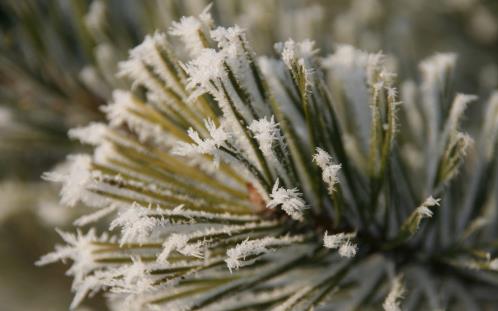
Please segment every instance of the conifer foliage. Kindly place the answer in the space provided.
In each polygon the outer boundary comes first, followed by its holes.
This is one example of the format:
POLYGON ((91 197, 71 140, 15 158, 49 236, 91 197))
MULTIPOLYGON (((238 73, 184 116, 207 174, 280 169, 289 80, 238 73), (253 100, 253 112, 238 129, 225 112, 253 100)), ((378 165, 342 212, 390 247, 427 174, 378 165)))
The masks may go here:
POLYGON ((370 54, 348 46, 338 46, 332 55, 321 55, 312 41, 276 43, 274 57, 257 57, 253 51, 243 28, 215 26, 208 8, 200 15, 175 21, 167 33, 155 32, 129 52, 129 59, 119 64, 119 76, 132 82, 131 89, 114 90, 112 100, 102 108, 108 121, 70 130, 69 136, 95 148, 93 154, 70 155, 66 169, 44 174, 45 178, 62 184, 61 202, 67 205, 85 204, 94 210, 76 221, 77 233, 59 232, 65 244, 40 259, 39 264, 70 260, 75 296, 71 307, 76 308, 85 297, 104 290, 114 310, 320 310, 382 308, 386 310, 450 308, 456 304, 470 310, 495 303, 498 285, 497 184, 498 93, 489 98, 482 124, 472 137, 460 125, 467 106, 477 99, 473 96, 453 93, 450 83, 457 57, 451 54, 438 54, 421 62, 421 85, 411 81, 400 83, 382 54, 370 54), (107 230, 100 234, 89 225, 102 222, 107 230))

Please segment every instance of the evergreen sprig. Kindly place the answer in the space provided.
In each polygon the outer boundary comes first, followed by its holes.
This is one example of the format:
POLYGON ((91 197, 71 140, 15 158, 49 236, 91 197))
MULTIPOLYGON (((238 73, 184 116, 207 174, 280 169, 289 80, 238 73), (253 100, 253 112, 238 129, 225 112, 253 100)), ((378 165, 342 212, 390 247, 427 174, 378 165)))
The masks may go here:
POLYGON ((497 232, 497 170, 498 94, 491 96, 479 132, 473 138, 462 129, 461 122, 466 106, 476 97, 454 93, 450 88, 455 56, 441 53, 421 63, 421 83, 406 82, 401 85, 381 54, 369 54, 349 46, 339 46, 333 54, 320 59, 312 41, 295 42, 291 40, 275 45, 277 58, 257 57, 240 27, 215 27, 208 8, 197 17, 185 17, 172 24, 168 34, 155 32, 131 51, 129 59, 119 64, 120 74, 133 82, 130 90, 114 90, 112 101, 102 109, 109 121, 71 130, 70 136, 95 147, 93 155, 71 155, 69 169, 44 174, 46 179, 62 183, 62 202, 72 206, 80 201, 97 210, 76 222, 83 225, 109 218, 109 231, 99 236, 93 229, 75 234, 60 232, 66 244, 41 259, 39 265, 67 259, 74 261, 68 273, 74 277, 75 298, 71 307, 76 307, 87 295, 106 290, 113 310, 260 310, 365 309, 382 307, 386 310, 447 308, 458 305, 471 310, 497 303, 494 293, 498 285, 497 232))

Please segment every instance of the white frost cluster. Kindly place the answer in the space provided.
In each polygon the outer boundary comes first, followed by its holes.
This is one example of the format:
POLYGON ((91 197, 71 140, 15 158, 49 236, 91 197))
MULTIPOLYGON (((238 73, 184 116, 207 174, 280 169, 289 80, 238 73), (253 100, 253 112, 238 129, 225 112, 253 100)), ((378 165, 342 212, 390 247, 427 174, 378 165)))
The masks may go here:
MULTIPOLYGON (((110 128, 116 128, 125 124, 131 129, 136 132, 140 141, 152 140, 157 143, 172 146, 176 141, 173 136, 158 124, 143 116, 145 110, 148 113, 153 113, 148 106, 131 92, 122 90, 115 90, 112 94, 112 101, 100 109, 105 113, 110 128), (137 112, 142 111, 142 113, 137 112)), ((148 94, 149 101, 156 96, 150 93, 148 94)))
POLYGON ((66 274, 74 276, 73 287, 77 292, 71 305, 71 309, 77 306, 84 297, 86 293, 89 289, 85 287, 85 276, 99 266, 98 263, 95 262, 93 252, 95 248, 92 243, 98 241, 106 241, 108 237, 104 236, 99 239, 92 228, 86 234, 82 234, 79 230, 77 234, 74 234, 58 231, 59 234, 67 245, 61 246, 56 246, 55 251, 45 255, 38 261, 37 260, 36 265, 44 265, 60 261, 65 262, 68 258, 74 262, 66 274))
POLYGON ((105 136, 107 132, 107 127, 105 124, 97 122, 92 122, 88 125, 83 127, 74 128, 69 130, 68 136, 72 139, 78 139, 82 143, 91 145, 96 146, 100 145, 104 140, 105 136))
POLYGON ((246 260, 247 257, 260 255, 272 251, 272 247, 279 247, 289 245, 303 240, 303 236, 294 236, 292 237, 287 236, 279 238, 268 237, 252 240, 247 239, 235 247, 228 250, 227 253, 227 257, 225 261, 230 271, 238 269, 245 266, 253 264, 256 260, 255 258, 246 260))
POLYGON ((150 212, 150 208, 141 207, 138 203, 134 203, 123 212, 120 212, 116 218, 110 223, 110 231, 117 227, 121 227, 121 239, 120 241, 121 245, 133 242, 144 243, 151 234, 154 229, 161 223, 160 219, 149 216, 150 212))
POLYGON ((215 123, 211 119, 206 119, 204 123, 211 137, 206 139, 201 138, 199 133, 192 128, 188 129, 188 136, 195 142, 193 143, 179 142, 173 151, 173 153, 181 156, 189 156, 197 154, 208 155, 214 156, 214 164, 216 168, 219 164, 221 155, 218 149, 221 146, 229 139, 229 135, 223 128, 223 126, 216 127, 215 123))
POLYGON ((401 311, 401 308, 400 301, 403 297, 405 290, 403 285, 401 281, 401 277, 397 277, 393 280, 391 288, 383 304, 383 307, 385 311, 401 311))
POLYGON ((140 299, 137 300, 140 294, 143 294, 154 289, 154 276, 150 274, 151 267, 150 263, 146 263, 138 256, 130 256, 132 263, 114 267, 109 267, 104 270, 98 270, 86 277, 77 289, 75 300, 72 304, 72 310, 78 304, 75 304, 77 298, 80 299, 90 293, 90 295, 99 288, 112 287, 112 294, 120 298, 120 309, 131 310, 136 310, 140 308, 140 299))
POLYGON ((192 91, 189 97, 190 101, 207 92, 210 92, 215 94, 219 92, 218 88, 221 87, 219 80, 226 76, 225 66, 225 56, 224 54, 213 49, 206 49, 201 50, 196 58, 184 65, 184 69, 188 75, 187 84, 187 88, 192 91))
POLYGON ((139 85, 142 85, 146 87, 149 93, 163 94, 163 86, 161 82, 157 80, 150 68, 145 59, 151 60, 151 58, 146 56, 143 49, 147 46, 141 45, 130 51, 130 57, 125 61, 120 62, 118 65, 119 70, 118 73, 118 77, 126 77, 130 78, 133 82, 131 87, 133 88, 139 85))
POLYGON ((270 196, 271 200, 267 203, 267 207, 272 209, 279 206, 294 220, 303 221, 303 213, 307 206, 305 202, 302 197, 302 193, 296 188, 290 189, 286 189, 282 187, 279 187, 279 180, 277 179, 272 189, 270 196))
POLYGON ((302 65, 314 55, 317 51, 314 47, 315 42, 310 40, 305 40, 301 42, 295 42, 292 38, 283 43, 279 43, 275 44, 275 49, 281 53, 283 62, 285 63, 288 68, 292 69, 297 62, 302 65))
POLYGON ((273 115, 268 121, 266 117, 261 119, 253 121, 248 127, 254 135, 254 138, 258 141, 259 147, 265 156, 269 158, 273 155, 272 148, 273 142, 282 142, 283 137, 280 132, 278 123, 276 123, 273 115))
POLYGON ((339 255, 343 257, 350 258, 354 257, 357 252, 357 245, 351 242, 351 239, 357 235, 353 233, 341 233, 330 235, 326 232, 325 232, 323 240, 324 240, 324 247, 331 249, 338 249, 339 255))
POLYGON ((162 252, 158 255, 157 260, 159 262, 167 262, 168 258, 174 250, 175 251, 185 256, 190 256, 199 258, 203 257, 202 247, 204 243, 201 241, 189 244, 189 236, 184 234, 180 234, 174 233, 162 244, 163 248, 162 252))
MULTIPOLYGON (((219 27, 210 32, 211 38, 216 41, 220 52, 224 56, 225 62, 228 67, 234 75, 237 81, 240 86, 250 98, 250 104, 258 116, 268 115, 270 112, 266 103, 258 87, 258 83, 255 78, 252 66, 254 60, 254 56, 247 38, 245 30, 236 25, 235 26, 226 28, 224 27, 219 27)), ((237 97, 234 92, 230 90, 231 97, 237 97)), ((237 107, 242 110, 245 110, 244 105, 237 107)), ((231 83, 228 83, 228 89, 232 88, 231 83)))
POLYGON ((68 206, 74 206, 84 197, 87 192, 85 188, 92 183, 92 174, 90 169, 91 163, 91 157, 87 155, 73 155, 68 158, 68 166, 52 172, 43 173, 43 178, 46 180, 63 184, 60 194, 61 196, 61 203, 68 206))
POLYGON ((190 17, 182 17, 179 22, 173 22, 169 30, 169 34, 179 37, 183 42, 187 50, 190 54, 190 56, 195 57, 199 55, 203 48, 205 48, 204 44, 205 44, 203 36, 206 36, 206 32, 211 28, 213 21, 209 11, 212 5, 208 5, 198 17, 188 16, 190 17))
POLYGON ((115 90, 112 94, 112 100, 106 105, 101 108, 106 115, 109 122, 112 127, 118 127, 133 120, 132 114, 130 112, 137 108, 133 96, 130 92, 122 90, 115 90))
POLYGON ((436 199, 431 196, 424 201, 424 202, 421 206, 417 207, 416 212, 419 215, 423 218, 428 218, 432 217, 433 213, 430 209, 430 207, 439 206, 440 199, 436 199))
POLYGON ((167 41, 166 34, 157 31, 152 35, 147 35, 142 43, 135 47, 129 52, 130 58, 126 61, 119 63, 120 70, 119 75, 125 75, 130 77, 137 83, 145 85, 153 90, 157 89, 157 94, 162 94, 161 87, 157 88, 155 78, 147 71, 151 71, 164 82, 166 86, 178 94, 183 95, 183 88, 178 82, 167 63, 164 60, 165 55, 170 49, 167 41), (148 68, 144 67, 145 64, 148 68))
POLYGON ((122 278, 118 278, 114 277, 113 280, 117 281, 117 286, 113 287, 119 292, 130 293, 137 293, 144 292, 153 288, 153 283, 152 279, 149 274, 149 270, 148 268, 139 257, 131 256, 132 264, 123 267, 122 272, 122 278))
POLYGON ((313 157, 313 161, 319 166, 322 171, 322 177, 323 181, 328 185, 328 191, 331 195, 335 190, 335 186, 338 182, 338 175, 337 177, 338 172, 341 168, 341 164, 333 164, 332 159, 329 153, 320 148, 316 148, 316 153, 313 157))
POLYGON ((236 48, 233 44, 233 42, 237 41, 241 38, 245 39, 245 30, 236 25, 233 27, 227 27, 229 28, 222 27, 218 27, 210 32, 211 38, 218 43, 218 45, 221 49, 226 48, 234 49, 236 48))

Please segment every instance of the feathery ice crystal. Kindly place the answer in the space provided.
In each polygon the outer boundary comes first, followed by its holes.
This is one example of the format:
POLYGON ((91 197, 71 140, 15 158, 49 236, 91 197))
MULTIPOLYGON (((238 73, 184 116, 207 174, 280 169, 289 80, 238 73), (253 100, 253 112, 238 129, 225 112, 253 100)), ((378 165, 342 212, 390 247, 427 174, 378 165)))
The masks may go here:
POLYGON ((169 34, 157 32, 131 51, 129 60, 120 64, 120 74, 134 82, 131 90, 114 90, 113 99, 104 109, 109 122, 70 131, 70 136, 95 147, 95 154, 71 156, 68 170, 45 174, 46 179, 62 183, 61 200, 66 206, 82 202, 98 210, 75 223, 83 225, 109 218, 109 232, 98 238, 93 228, 86 234, 60 233, 67 244, 42 258, 40 264, 69 259, 74 262, 68 273, 74 277, 74 308, 88 295, 107 290, 110 307, 116 310, 289 310, 381 308, 387 310, 448 308, 460 304, 470 311, 496 302, 497 276, 497 192, 497 170, 498 94, 489 101, 476 143, 462 131, 460 121, 472 96, 451 94, 450 81, 456 58, 451 54, 440 54, 421 62, 422 80, 420 87, 410 80, 402 84, 401 103, 395 74, 386 67, 384 55, 361 52, 350 46, 339 46, 334 54, 320 59, 312 41, 296 42, 291 40, 275 45, 279 58, 256 57, 241 27, 215 28, 208 9, 198 17, 185 17, 171 27, 169 34), (169 35, 179 37, 184 46, 178 49, 169 35), (176 56, 186 49, 191 60, 176 56), (465 167, 464 157, 472 158, 465 167))

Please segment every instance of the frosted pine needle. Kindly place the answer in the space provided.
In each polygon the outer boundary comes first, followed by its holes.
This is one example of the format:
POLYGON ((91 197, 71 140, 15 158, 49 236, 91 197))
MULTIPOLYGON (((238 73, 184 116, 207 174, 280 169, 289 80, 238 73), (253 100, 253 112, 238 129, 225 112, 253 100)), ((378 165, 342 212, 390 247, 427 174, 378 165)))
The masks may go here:
POLYGON ((341 164, 333 164, 331 156, 327 152, 320 148, 316 148, 317 153, 313 157, 314 162, 319 166, 322 171, 322 180, 327 184, 329 193, 331 194, 335 191, 335 186, 338 182, 338 175, 337 177, 338 172, 341 168, 341 164))
MULTIPOLYGON (((95 208, 76 222, 81 226, 93 223, 107 233, 99 238, 92 228, 85 234, 60 233, 66 244, 41 259, 38 264, 72 260, 68 274, 75 276, 73 309, 87 296, 103 290, 112 309, 121 310, 307 310, 322 307, 327 310, 350 308, 399 310, 402 303, 415 303, 422 309, 438 309, 470 301, 481 308, 498 301, 491 293, 496 292, 496 213, 497 151, 496 96, 491 97, 484 122, 467 133, 463 121, 467 104, 476 97, 456 94, 448 87, 457 62, 454 54, 436 55, 421 62, 421 83, 402 83, 388 60, 392 57, 360 51, 351 46, 338 46, 330 56, 316 49, 313 40, 277 42, 273 58, 257 56, 243 27, 216 27, 208 9, 196 17, 184 17, 169 28, 169 33, 155 32, 129 52, 129 59, 119 65, 120 76, 132 84, 129 89, 115 90, 109 103, 102 108, 107 121, 71 130, 69 136, 95 148, 93 154, 69 156, 69 164, 43 176, 48 180, 62 183, 61 204, 73 206, 80 202, 95 208), (392 267, 405 277, 389 283, 392 267), (386 299, 378 290, 391 287, 386 299)), ((95 8, 93 25, 100 28, 100 14, 95 8)), ((317 46, 331 46, 322 41, 317 46)))
POLYGON ((61 203, 69 206, 73 206, 81 200, 84 196, 84 191, 81 191, 90 184, 92 179, 90 168, 91 158, 87 155, 74 155, 70 157, 66 167, 62 167, 57 171, 43 174, 44 179, 54 182, 62 183, 63 185, 61 192, 61 203))
POLYGON ((135 203, 129 208, 119 213, 117 217, 110 223, 110 230, 111 230, 119 226, 122 230, 120 243, 122 245, 126 243, 135 242, 143 243, 148 239, 154 228, 160 224, 160 220, 148 215, 151 213, 150 208, 144 208, 135 203))
POLYGON ((258 141, 259 147, 265 156, 269 157, 273 156, 272 150, 272 146, 274 142, 282 142, 282 137, 278 125, 274 120, 274 116, 272 116, 269 121, 265 118, 258 120, 254 120, 248 127, 252 132, 256 140, 258 141))
POLYGON ((426 199, 422 205, 418 207, 416 211, 419 216, 429 218, 433 216, 433 212, 431 211, 430 207, 438 206, 440 201, 440 199, 434 199, 431 195, 430 197, 426 199))
POLYGON ((258 255, 261 255, 273 250, 272 247, 280 247, 303 241, 303 237, 297 236, 293 237, 284 237, 280 238, 266 237, 262 239, 250 240, 246 240, 239 244, 233 248, 227 250, 227 258, 225 261, 230 271, 249 265, 255 262, 258 255))
POLYGON ((182 17, 179 22, 173 22, 173 23, 169 31, 171 35, 180 37, 191 56, 195 56, 199 54, 205 46, 207 38, 205 32, 207 30, 211 27, 213 22, 209 11, 210 5, 197 17, 182 17))
POLYGON ((204 121, 205 126, 209 132, 210 138, 202 139, 199 133, 192 128, 188 129, 188 136, 195 142, 191 144, 183 142, 180 142, 173 151, 173 153, 178 155, 185 156, 191 156, 196 154, 205 155, 210 155, 214 156, 214 164, 216 168, 219 165, 220 157, 219 147, 223 146, 225 142, 229 137, 228 133, 224 131, 223 126, 217 127, 212 120, 208 119, 204 121))
POLYGON ((201 250, 202 242, 198 242, 193 244, 188 244, 189 238, 187 235, 179 234, 173 234, 162 244, 163 250, 156 259, 160 262, 167 262, 168 258, 173 251, 176 251, 181 254, 186 256, 190 256, 194 257, 201 258, 202 256, 201 250))
POLYGON ((356 255, 357 251, 357 246, 349 241, 344 242, 339 248, 338 253, 339 251, 340 256, 348 258, 354 257, 356 255))
POLYGON ((274 209, 275 207, 279 207, 283 210, 290 216, 294 219, 301 221, 304 219, 303 215, 304 211, 307 207, 305 202, 302 198, 302 195, 297 188, 290 189, 286 189, 282 187, 279 187, 279 180, 277 179, 272 189, 270 196, 271 200, 267 204, 267 208, 274 209))
POLYGON ((351 242, 351 239, 355 237, 355 233, 341 233, 330 235, 328 235, 326 231, 323 238, 324 245, 326 248, 333 249, 338 249, 339 254, 343 257, 351 258, 355 256, 357 251, 357 245, 351 242))
POLYGON ((400 301, 403 297, 405 290, 401 281, 401 277, 396 277, 392 282, 391 288, 383 304, 383 307, 385 311, 401 311, 401 305, 400 301))

